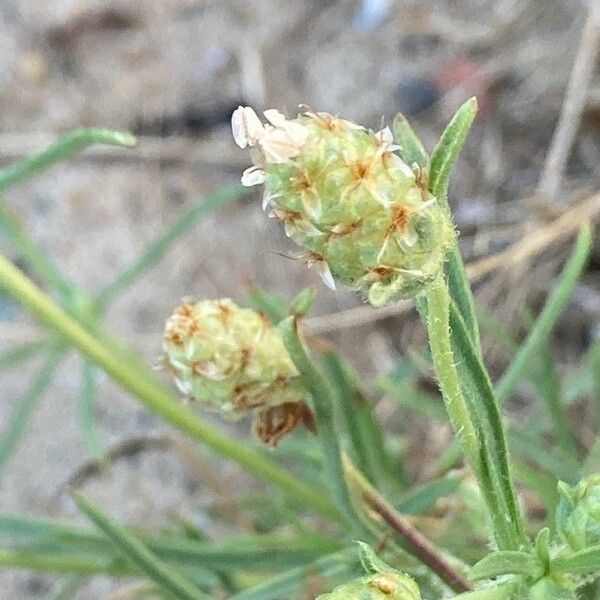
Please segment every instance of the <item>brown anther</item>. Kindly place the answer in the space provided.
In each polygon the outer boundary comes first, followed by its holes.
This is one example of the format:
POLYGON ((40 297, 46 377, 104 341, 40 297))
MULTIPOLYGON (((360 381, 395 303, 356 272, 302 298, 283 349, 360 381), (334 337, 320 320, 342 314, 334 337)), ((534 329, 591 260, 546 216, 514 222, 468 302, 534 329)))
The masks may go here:
POLYGON ((230 317, 232 312, 230 307, 227 303, 221 302, 220 301, 217 305, 222 321, 225 323, 229 320, 230 317))
POLYGON ((164 340, 173 345, 178 346, 183 345, 183 336, 180 330, 173 329, 169 329, 165 332, 164 336, 164 340))
POLYGON ((295 175, 290 178, 290 182, 295 191, 300 193, 314 190, 314 181, 312 177, 308 171, 299 171, 299 173, 295 175))
POLYGON ((185 303, 180 305, 176 311, 176 314, 182 317, 194 318, 195 310, 194 305, 189 303, 185 303))
POLYGON ((240 352, 241 353, 240 362, 240 370, 241 370, 245 369, 248 364, 249 361, 252 353, 252 349, 250 348, 242 348, 240 352))
POLYGON ((368 178, 371 174, 372 165, 370 161, 358 161, 351 166, 352 175, 356 180, 363 181, 368 178))
POLYGON ((409 212, 405 207, 399 206, 394 210, 393 221, 393 227, 396 229, 401 230, 405 228, 408 224, 409 212))
POLYGON ((195 361, 191 366, 191 370, 193 374, 200 375, 200 376, 204 375, 204 374, 206 367, 206 361, 195 361))
POLYGON ((379 574, 373 579, 372 584, 373 586, 386 595, 394 593, 397 589, 397 585, 394 579, 390 575, 386 574, 379 574))
POLYGON ((379 278, 383 279, 384 278, 390 277, 395 271, 392 267, 382 266, 378 266, 371 270, 370 272, 374 274, 379 278))

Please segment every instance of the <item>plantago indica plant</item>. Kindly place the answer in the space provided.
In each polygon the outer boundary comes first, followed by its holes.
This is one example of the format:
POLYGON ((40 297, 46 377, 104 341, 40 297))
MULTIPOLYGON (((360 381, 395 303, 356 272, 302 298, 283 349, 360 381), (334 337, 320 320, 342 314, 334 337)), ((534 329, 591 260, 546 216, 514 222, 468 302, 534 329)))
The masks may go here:
MULTIPOLYGON (((238 488, 228 501, 236 508, 231 527, 243 522, 252 532, 211 543, 208 534, 187 522, 166 536, 122 527, 78 491, 72 497, 94 529, 28 516, 0 514, 0 565, 69 575, 56 597, 64 598, 86 578, 96 574, 146 578, 141 594, 159 598, 257 600, 298 599, 343 600, 598 600, 600 593, 600 475, 594 473, 600 454, 600 441, 589 448, 575 447, 558 376, 549 356, 549 334, 586 264, 592 242, 590 226, 582 226, 569 260, 528 335, 495 387, 482 359, 478 322, 447 199, 449 179, 476 113, 476 101, 472 98, 459 109, 430 156, 402 115, 377 132, 336 116, 310 110, 290 119, 272 108, 261 119, 251 107, 239 107, 232 116, 233 140, 250 151, 253 163, 242 175, 242 186, 264 185, 263 209, 281 222, 305 263, 318 269, 327 286, 351 285, 376 309, 397 298, 412 299, 428 332, 431 360, 444 401, 407 383, 415 369, 405 363, 376 384, 405 407, 435 419, 449 419, 457 438, 430 472, 437 475, 416 487, 398 449, 403 442, 381 428, 358 376, 330 344, 311 336, 304 319, 314 298, 314 290, 304 290, 288 305, 268 291, 253 289, 246 309, 228 299, 185 300, 167 320, 163 340, 163 369, 181 393, 175 395, 138 356, 103 331, 104 308, 202 215, 237 197, 242 187, 225 190, 192 209, 95 297, 70 283, 19 225, 18 219, 0 203, 0 227, 38 276, 58 296, 58 305, 12 263, 0 256, 0 285, 49 329, 48 340, 0 354, 0 370, 40 351, 48 359, 0 444, 0 468, 17 444, 32 408, 67 348, 74 347, 85 357, 83 429, 94 457, 103 458, 90 406, 95 369, 100 369, 170 425, 269 484, 267 491, 248 498, 238 488), (499 407, 526 378, 540 394, 546 412, 523 429, 505 422, 499 407), (204 410, 216 411, 227 418, 252 417, 257 440, 231 437, 203 417, 204 410), (540 500, 536 511, 522 511, 523 489, 540 500)), ((73 134, 0 174, 1 191, 91 143, 133 144, 128 135, 102 129, 73 134)), ((591 348, 582 379, 596 383, 600 344, 591 348)))

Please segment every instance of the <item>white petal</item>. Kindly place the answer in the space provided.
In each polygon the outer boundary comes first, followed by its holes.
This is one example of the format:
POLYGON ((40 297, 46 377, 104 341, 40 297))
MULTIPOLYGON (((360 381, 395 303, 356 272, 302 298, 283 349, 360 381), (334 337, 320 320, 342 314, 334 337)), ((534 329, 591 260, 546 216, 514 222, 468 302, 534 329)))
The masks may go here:
POLYGON ((387 126, 375 133, 375 136, 381 144, 385 144, 388 145, 393 144, 393 135, 391 129, 387 126))
POLYGON ((308 131, 304 126, 294 123, 287 123, 285 128, 272 128, 266 131, 259 141, 267 162, 281 164, 298 155, 308 136, 308 131))
POLYGON ((241 182, 243 186, 250 187, 255 185, 259 185, 264 183, 266 179, 266 175, 264 170, 255 166, 253 166, 246 169, 243 173, 241 178, 241 182))
POLYGON ((240 106, 233 112, 231 121, 233 137, 237 145, 244 149, 247 146, 254 146, 264 133, 264 127, 254 110, 249 107, 240 106))
POLYGON ((335 291, 336 287, 335 282, 329 266, 326 261, 322 260, 314 263, 316 269, 326 286, 335 291))
POLYGON ((411 180, 415 180, 415 175, 412 169, 397 155, 391 153, 390 158, 393 162, 393 168, 399 170, 404 175, 411 180))
POLYGON ((286 117, 281 112, 276 109, 269 109, 264 111, 264 115, 267 120, 274 126, 282 126, 286 121, 286 117))

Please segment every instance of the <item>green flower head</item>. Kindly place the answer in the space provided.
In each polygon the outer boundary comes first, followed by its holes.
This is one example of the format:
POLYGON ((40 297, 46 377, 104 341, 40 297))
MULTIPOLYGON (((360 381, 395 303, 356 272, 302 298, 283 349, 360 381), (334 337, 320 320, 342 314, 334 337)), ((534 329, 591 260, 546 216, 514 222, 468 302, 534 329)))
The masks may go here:
POLYGON ((356 579, 346 584, 341 585, 331 592, 319 596, 316 600, 421 600, 419 588, 413 579, 406 575, 394 572, 380 572, 356 579))
POLYGON ((562 482, 559 485, 561 499, 556 514, 557 531, 565 543, 573 550, 582 550, 590 546, 600 544, 600 475, 593 475, 579 482, 576 486, 572 487, 562 482))
POLYGON ((180 391, 187 397, 205 408, 214 409, 231 418, 239 418, 251 414, 255 416, 254 430, 262 440, 273 446, 283 434, 302 422, 313 429, 312 413, 304 401, 306 392, 298 373, 285 348, 279 333, 263 315, 253 310, 240 308, 229 299, 184 302, 167 320, 163 340, 166 368, 171 372, 180 391))
POLYGON ((332 288, 336 280, 360 289, 374 306, 383 305, 393 297, 412 298, 426 290, 442 270, 446 253, 453 239, 454 232, 446 212, 429 192, 422 173, 417 167, 411 168, 399 157, 389 127, 375 133, 346 120, 324 113, 307 112, 290 121, 276 110, 267 110, 264 114, 269 123, 263 124, 251 108, 239 107, 232 116, 233 139, 242 147, 251 146, 256 164, 245 171, 241 181, 245 185, 265 184, 263 205, 270 215, 283 221, 287 235, 303 248, 305 262, 318 268, 325 282, 332 288))

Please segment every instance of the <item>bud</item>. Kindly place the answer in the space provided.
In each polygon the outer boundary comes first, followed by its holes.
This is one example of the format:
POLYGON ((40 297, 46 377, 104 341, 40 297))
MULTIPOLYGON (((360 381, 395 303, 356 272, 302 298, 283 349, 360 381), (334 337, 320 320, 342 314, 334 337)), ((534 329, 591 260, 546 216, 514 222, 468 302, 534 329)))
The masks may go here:
POLYGON ((561 497, 556 513, 556 521, 557 531, 566 544, 573 550, 582 550, 591 546, 600 544, 600 475, 593 475, 579 482, 576 486, 572 487, 562 482, 558 485, 561 497))
POLYGON ((262 125, 252 109, 240 106, 233 114, 232 125, 236 142, 242 147, 253 146, 256 165, 246 170, 242 178, 244 185, 265 184, 264 206, 271 214, 284 222, 286 234, 305 250, 305 262, 318 268, 326 284, 333 288, 336 280, 355 287, 366 293, 371 305, 381 306, 393 297, 412 298, 425 291, 442 270, 446 253, 453 240, 454 232, 446 211, 428 191, 423 169, 409 167, 398 155, 389 128, 376 133, 350 122, 325 113, 308 112, 290 121, 277 111, 269 110, 264 113, 270 124, 262 125))
POLYGON ((272 446, 286 433, 302 422, 314 431, 314 421, 310 410, 304 401, 306 392, 295 366, 287 353, 279 332, 262 314, 250 309, 242 309, 228 299, 183 303, 166 322, 163 344, 166 367, 173 375, 180 391, 202 407, 214 409, 231 418, 239 418, 250 414, 254 415, 254 429, 260 439, 272 446))
POLYGON ((339 586, 331 592, 320 596, 315 600, 421 600, 419 588, 413 579, 406 575, 394 572, 380 572, 360 578, 339 586))

